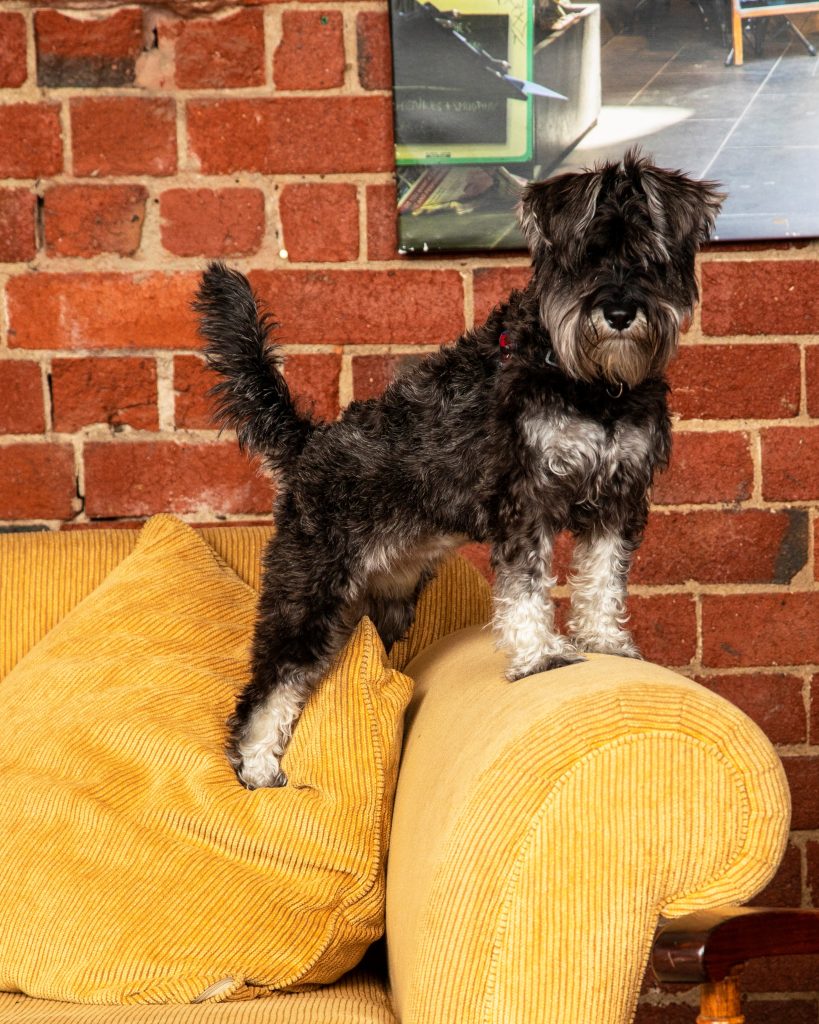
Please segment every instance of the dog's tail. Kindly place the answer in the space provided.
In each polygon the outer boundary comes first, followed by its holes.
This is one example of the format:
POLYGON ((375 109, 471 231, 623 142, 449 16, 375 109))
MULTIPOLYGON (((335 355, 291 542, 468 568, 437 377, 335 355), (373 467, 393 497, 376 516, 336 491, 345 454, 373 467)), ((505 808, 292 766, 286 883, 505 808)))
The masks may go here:
POLYGON ((216 417, 220 425, 235 428, 240 447, 261 454, 273 470, 282 470, 299 455, 315 426, 311 418, 297 411, 281 370, 281 359, 270 337, 277 326, 269 313, 261 310, 248 281, 243 274, 218 262, 212 262, 204 273, 193 306, 199 317, 199 332, 205 342, 205 352, 209 366, 224 378, 210 390, 216 401, 216 417))

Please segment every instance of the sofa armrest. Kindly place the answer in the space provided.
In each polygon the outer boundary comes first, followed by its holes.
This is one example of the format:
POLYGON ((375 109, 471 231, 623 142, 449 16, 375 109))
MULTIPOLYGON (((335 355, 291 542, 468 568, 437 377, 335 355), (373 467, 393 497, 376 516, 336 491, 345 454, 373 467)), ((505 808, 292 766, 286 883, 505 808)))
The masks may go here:
POLYGON ((630 1021, 658 919, 748 899, 767 884, 782 857, 789 825, 789 798, 781 764, 761 731, 737 708, 691 681, 651 664, 595 655, 586 662, 510 684, 503 679, 505 661, 486 630, 471 628, 443 639, 416 658, 405 670, 416 680, 416 692, 408 713, 404 751, 396 799, 388 874, 387 913, 388 954, 395 1006, 402 1024, 522 1024, 537 1020, 568 1024, 583 1020, 614 1024, 630 1021))

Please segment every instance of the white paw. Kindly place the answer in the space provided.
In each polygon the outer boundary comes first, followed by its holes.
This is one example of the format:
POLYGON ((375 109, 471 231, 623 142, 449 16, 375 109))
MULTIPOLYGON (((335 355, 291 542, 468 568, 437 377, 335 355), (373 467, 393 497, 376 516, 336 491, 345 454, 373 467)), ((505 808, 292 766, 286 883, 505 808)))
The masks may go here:
POLYGON ((245 787, 251 790, 262 788, 283 787, 287 782, 287 777, 281 769, 279 758, 269 749, 260 749, 258 747, 251 752, 244 752, 239 748, 239 761, 236 772, 239 779, 245 787))
POLYGON ((508 680, 513 681, 532 675, 584 661, 585 660, 565 637, 555 636, 552 641, 534 655, 530 653, 526 657, 516 656, 511 659, 506 675, 508 680))
POLYGON ((615 633, 599 634, 580 634, 572 636, 572 640, 577 650, 589 653, 607 654, 637 659, 643 659, 641 654, 628 631, 620 630, 615 633))

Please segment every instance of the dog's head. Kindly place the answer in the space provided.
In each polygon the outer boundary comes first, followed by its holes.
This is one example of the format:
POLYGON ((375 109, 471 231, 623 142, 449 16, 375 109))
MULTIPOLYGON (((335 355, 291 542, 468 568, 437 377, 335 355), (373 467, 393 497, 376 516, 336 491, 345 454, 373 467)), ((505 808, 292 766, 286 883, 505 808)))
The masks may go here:
POLYGON ((694 180, 679 172, 660 169, 632 149, 620 163, 608 163, 589 171, 565 174, 525 187, 519 209, 520 222, 533 258, 535 285, 539 292, 541 321, 551 336, 557 357, 566 372, 580 380, 602 379, 630 386, 663 372, 676 351, 681 323, 690 316, 698 297, 694 269, 696 251, 709 237, 724 197, 714 183, 694 180))

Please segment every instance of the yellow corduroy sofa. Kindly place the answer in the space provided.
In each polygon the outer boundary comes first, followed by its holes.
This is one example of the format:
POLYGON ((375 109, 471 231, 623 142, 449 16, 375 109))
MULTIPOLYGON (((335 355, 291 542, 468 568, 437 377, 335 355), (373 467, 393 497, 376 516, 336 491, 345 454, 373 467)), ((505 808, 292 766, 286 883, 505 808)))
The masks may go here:
MULTIPOLYGON (((738 709, 694 683, 652 664, 607 657, 509 685, 488 629, 489 590, 466 563, 456 561, 424 597, 412 635, 394 656, 416 685, 406 718, 387 870, 385 975, 373 957, 332 985, 235 1002, 197 1005, 85 1006, 0 993, 0 1023, 217 1024, 615 1024, 631 1020, 658 920, 750 898, 770 880, 785 847, 790 803, 780 763, 766 738, 738 709)), ((0 538, 0 676, 4 675, 135 548, 136 530, 6 534, 0 538)), ((261 549, 270 531, 255 526, 204 529, 200 534, 242 579, 257 588, 261 549)))

